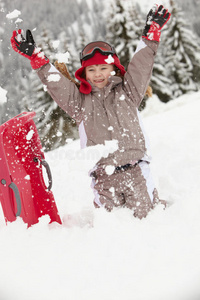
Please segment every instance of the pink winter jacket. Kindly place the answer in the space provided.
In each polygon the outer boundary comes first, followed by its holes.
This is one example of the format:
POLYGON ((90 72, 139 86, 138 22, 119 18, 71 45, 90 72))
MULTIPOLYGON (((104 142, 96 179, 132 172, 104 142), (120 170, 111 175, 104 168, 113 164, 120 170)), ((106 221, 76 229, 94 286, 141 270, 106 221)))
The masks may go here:
POLYGON ((107 165, 111 165, 118 166, 126 164, 136 160, 150 160, 147 150, 147 145, 145 135, 143 131, 141 121, 138 112, 138 108, 144 96, 151 77, 154 61, 154 57, 157 51, 158 43, 144 39, 139 44, 133 57, 128 66, 128 68, 123 80, 116 76, 111 76, 108 85, 102 89, 92 86, 92 92, 87 95, 80 93, 76 85, 63 76, 53 65, 47 64, 38 70, 38 75, 44 85, 46 85, 48 92, 51 96, 66 113, 76 120, 78 126, 82 148, 86 146, 93 146, 99 144, 104 144, 105 141, 118 140, 118 150, 110 154, 105 158, 101 158, 97 164, 97 166, 105 167, 107 165))

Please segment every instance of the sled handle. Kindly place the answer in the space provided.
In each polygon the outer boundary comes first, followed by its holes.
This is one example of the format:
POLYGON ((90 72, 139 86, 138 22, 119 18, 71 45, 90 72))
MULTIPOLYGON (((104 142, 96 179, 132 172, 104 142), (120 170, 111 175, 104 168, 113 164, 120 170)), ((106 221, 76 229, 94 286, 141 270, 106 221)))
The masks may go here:
POLYGON ((12 181, 9 185, 9 187, 13 190, 17 204, 17 210, 16 217, 19 216, 20 216, 21 212, 21 200, 19 192, 17 185, 13 182, 12 181))
POLYGON ((50 185, 46 188, 49 190, 51 190, 52 186, 52 176, 50 168, 47 162, 43 159, 40 161, 41 163, 45 168, 47 173, 49 184, 50 185))

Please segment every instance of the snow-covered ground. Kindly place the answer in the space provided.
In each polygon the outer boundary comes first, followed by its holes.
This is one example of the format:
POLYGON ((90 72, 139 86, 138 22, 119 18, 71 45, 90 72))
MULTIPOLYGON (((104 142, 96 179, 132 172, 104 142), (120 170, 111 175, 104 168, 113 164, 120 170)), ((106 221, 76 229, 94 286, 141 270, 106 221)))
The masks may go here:
POLYGON ((200 150, 200 120, 199 116, 200 108, 200 92, 189 95, 185 95, 167 104, 163 104, 155 97, 148 101, 146 109, 142 112, 144 124, 151 142, 151 148, 153 156, 152 169, 158 190, 161 198, 169 200, 170 205, 164 212, 159 205, 146 219, 140 220, 133 218, 131 212, 127 209, 117 209, 109 214, 103 209, 93 209, 93 193, 90 187, 90 180, 88 172, 98 155, 98 148, 94 151, 79 151, 79 141, 71 142, 66 146, 46 154, 46 159, 50 164, 53 175, 53 191, 60 214, 64 225, 48 224, 49 220, 47 216, 41 218, 39 223, 28 229, 20 219, 6 226, 1 211, 0 218, 0 300, 134 300, 200 300, 200 160, 199 156, 200 150))

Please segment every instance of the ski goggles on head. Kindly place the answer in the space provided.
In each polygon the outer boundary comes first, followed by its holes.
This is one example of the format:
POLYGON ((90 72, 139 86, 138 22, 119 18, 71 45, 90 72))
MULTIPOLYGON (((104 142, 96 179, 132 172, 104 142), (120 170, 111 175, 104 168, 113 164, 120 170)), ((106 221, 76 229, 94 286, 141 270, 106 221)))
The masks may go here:
POLYGON ((86 60, 94 56, 94 55, 97 51, 104 55, 107 55, 112 54, 110 55, 116 54, 114 47, 113 47, 107 43, 102 41, 94 41, 96 42, 92 42, 85 46, 83 50, 82 50, 80 54, 80 58, 81 62, 84 60, 86 60))

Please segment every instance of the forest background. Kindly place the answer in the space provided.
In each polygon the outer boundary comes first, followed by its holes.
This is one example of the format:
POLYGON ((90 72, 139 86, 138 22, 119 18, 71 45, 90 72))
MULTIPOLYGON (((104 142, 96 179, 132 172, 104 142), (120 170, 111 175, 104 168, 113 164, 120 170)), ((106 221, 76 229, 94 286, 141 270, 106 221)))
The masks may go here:
MULTIPOLYGON (((16 54, 10 46, 10 38, 14 29, 19 28, 32 30, 37 46, 41 47, 48 58, 53 63, 63 54, 68 54, 67 66, 72 76, 80 66, 79 53, 85 44, 94 40, 105 40, 113 45, 116 49, 122 64, 126 67, 134 52, 141 36, 151 1, 146 1, 128 0, 109 0, 105 1, 89 0, 70 0, 40 1, 0 0, 0 88, 7 90, 7 101, 0 101, 0 125, 23 111, 36 111, 35 121, 45 152, 65 144, 70 139, 78 139, 78 132, 75 122, 67 114, 62 111, 46 92, 35 72, 31 70, 29 61, 16 54), (21 13, 18 18, 11 19, 7 16, 16 9, 21 13)), ((169 0, 160 2, 164 4, 172 14, 170 22, 164 27, 158 53, 156 57, 153 73, 150 84, 155 95, 163 102, 171 101, 181 95, 199 90, 200 84, 200 21, 198 17, 200 12, 200 0, 169 0)), ((140 109, 144 109, 146 98, 145 98, 140 109)))

